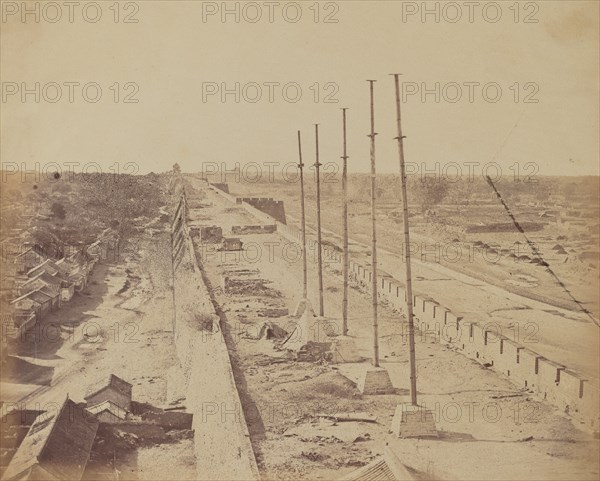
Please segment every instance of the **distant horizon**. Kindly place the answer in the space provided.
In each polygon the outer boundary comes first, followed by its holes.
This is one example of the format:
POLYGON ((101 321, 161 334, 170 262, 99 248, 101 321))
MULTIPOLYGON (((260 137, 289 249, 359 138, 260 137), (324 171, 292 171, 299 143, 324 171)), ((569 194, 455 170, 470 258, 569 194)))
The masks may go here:
MULTIPOLYGON (((165 170, 153 170, 146 172, 137 172, 133 173, 125 172, 111 172, 110 170, 99 172, 66 171, 65 173, 73 173, 76 175, 116 175, 114 174, 123 175, 144 176, 152 174, 162 175, 173 172, 173 168, 165 170)), ((0 183, 6 183, 8 178, 19 175, 24 171, 28 180, 35 181, 30 179, 35 171, 34 169, 20 170, 13 171, 0 168, 0 183)), ((531 178, 562 178, 560 177, 573 178, 600 177, 600 174, 551 174, 537 173, 531 178)), ((223 175, 228 177, 236 175, 233 171, 229 171, 222 173, 209 173, 207 174, 200 170, 182 170, 181 173, 185 175, 201 175, 205 177, 213 177, 223 175)), ((418 172, 413 172, 407 173, 407 177, 413 177, 421 175, 424 177, 435 177, 433 170, 422 173, 418 172)), ((54 181, 55 179, 51 176, 58 170, 49 170, 46 172, 37 172, 39 177, 54 181)), ((391 176, 395 175, 400 176, 399 172, 391 172, 385 171, 376 173, 377 176, 391 176)), ((348 170, 348 175, 370 175, 370 171, 352 171, 348 170)), ((474 178, 484 179, 480 172, 474 172, 474 178)), ((265 181, 261 179, 253 181, 248 180, 244 183, 260 183, 265 181)), ((286 171, 282 170, 272 170, 271 173, 276 173, 280 174, 286 171)), ((330 172, 329 175, 341 176, 341 172, 330 172)), ((313 165, 305 164, 305 175, 307 172, 307 167, 310 169, 313 165)), ((296 175, 290 171, 287 175, 291 177, 296 175)), ((312 170, 308 170, 308 174, 312 174, 312 170)), ((461 180, 463 179, 457 179, 450 182, 461 180)), ((469 179, 466 175, 464 179, 469 179)))

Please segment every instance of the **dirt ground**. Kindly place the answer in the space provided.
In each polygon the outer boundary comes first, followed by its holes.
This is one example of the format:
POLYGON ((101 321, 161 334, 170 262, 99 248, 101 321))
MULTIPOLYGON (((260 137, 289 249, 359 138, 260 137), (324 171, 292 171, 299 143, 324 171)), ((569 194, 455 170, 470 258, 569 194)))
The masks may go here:
MULTIPOLYGON (((413 286, 415 293, 429 296, 458 315, 483 324, 492 323, 499 328, 499 333, 518 342, 527 344, 535 351, 580 372, 591 380, 599 381, 600 338, 597 326, 565 292, 565 288, 597 317, 598 290, 600 286, 599 266, 592 261, 581 262, 576 256, 597 248, 598 238, 572 226, 550 224, 543 230, 529 235, 566 288, 561 287, 545 267, 532 264, 528 261, 517 261, 506 254, 489 254, 473 244, 477 241, 532 255, 520 233, 466 234, 417 215, 412 219, 411 240, 414 250, 412 258, 413 286), (560 256, 552 249, 557 243, 563 245, 570 256, 560 256)), ((400 239, 401 227, 397 219, 386 215, 393 209, 391 204, 381 204, 378 210, 378 252, 380 268, 398 279, 404 279, 403 245, 400 239)), ((233 194, 271 197, 284 200, 289 224, 299 226, 298 184, 268 184, 266 191, 257 191, 259 186, 240 182, 229 185, 233 194)), ((365 202, 350 205, 349 227, 353 259, 368 263, 370 252, 370 208, 365 202)), ((324 239, 341 246, 341 197, 335 192, 323 198, 322 220, 324 239)), ((503 221, 507 214, 498 206, 468 207, 494 220, 503 221)), ((311 229, 316 225, 315 199, 309 198, 306 205, 307 224, 311 229)), ((455 214, 456 226, 460 227, 466 219, 474 222, 471 216, 463 218, 455 214)))
MULTIPOLYGON (((598 466, 598 440, 576 428, 570 419, 550 405, 536 400, 531 393, 517 389, 506 379, 444 346, 417 337, 418 401, 434 411, 440 436, 437 440, 399 440, 388 433, 396 404, 408 401, 408 355, 399 313, 384 304, 380 306, 381 365, 388 369, 396 394, 372 396, 362 395, 350 380, 358 377, 367 364, 339 364, 300 362, 273 341, 256 338, 265 320, 284 327, 290 320, 281 309, 294 310, 302 293, 302 265, 281 250, 289 242, 277 234, 239 236, 246 245, 244 252, 219 252, 197 244, 224 323, 239 390, 249 424, 251 438, 263 479, 336 479, 367 463, 383 451, 387 444, 393 446, 401 460, 411 468, 419 479, 514 479, 597 479, 600 474, 598 466), (243 290, 226 291, 220 288, 223 276, 235 271, 246 271, 256 281, 243 290), (337 413, 365 413, 376 418, 376 422, 334 422, 318 415, 337 413)), ((191 223, 219 224, 227 236, 232 225, 257 224, 244 210, 209 192, 204 208, 191 210, 191 223)), ((371 296, 354 284, 350 290, 350 333, 364 359, 371 356, 371 296)), ((324 275, 326 316, 339 325, 342 292, 340 272, 327 268, 324 275)), ((317 300, 315 265, 309 261, 309 299, 317 300)))

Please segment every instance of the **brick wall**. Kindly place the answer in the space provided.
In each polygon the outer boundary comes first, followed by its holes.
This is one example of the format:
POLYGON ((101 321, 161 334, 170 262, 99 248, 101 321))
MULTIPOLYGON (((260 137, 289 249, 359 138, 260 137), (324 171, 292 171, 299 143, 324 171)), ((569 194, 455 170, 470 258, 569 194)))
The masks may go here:
MULTIPOLYGON (((209 291, 204 281, 201 269, 185 220, 173 237, 179 245, 175 275, 175 297, 177 309, 174 324, 176 350, 186 382, 186 404, 193 417, 193 423, 198 479, 258 480, 259 474, 234 376, 230 358, 209 291), (198 315, 213 319, 213 331, 206 331, 198 322, 198 315)), ((220 191, 224 197, 229 195, 220 191)))

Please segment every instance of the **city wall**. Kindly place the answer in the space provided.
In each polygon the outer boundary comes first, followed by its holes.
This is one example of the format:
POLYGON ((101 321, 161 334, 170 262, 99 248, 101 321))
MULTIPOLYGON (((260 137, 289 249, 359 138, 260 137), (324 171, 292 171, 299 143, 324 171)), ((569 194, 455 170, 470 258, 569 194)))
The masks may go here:
POLYGON ((283 201, 277 201, 271 198, 237 198, 236 201, 239 204, 247 204, 251 206, 272 218, 283 224, 287 224, 284 205, 283 201))
POLYGON ((198 479, 258 480, 259 474, 236 384, 228 351, 220 326, 220 321, 203 278, 186 222, 187 204, 184 191, 175 213, 172 224, 172 248, 175 306, 173 323, 177 353, 186 382, 186 405, 192 414, 198 479))

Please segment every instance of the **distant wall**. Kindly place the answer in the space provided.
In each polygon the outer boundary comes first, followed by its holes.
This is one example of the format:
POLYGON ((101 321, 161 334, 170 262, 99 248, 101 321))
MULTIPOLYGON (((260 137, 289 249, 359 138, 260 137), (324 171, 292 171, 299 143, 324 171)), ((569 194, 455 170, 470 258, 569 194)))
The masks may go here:
POLYGON ((227 183, 212 183, 211 185, 217 188, 226 193, 229 193, 229 188, 227 183))
POLYGON ((270 216, 283 224, 287 224, 284 205, 284 201, 277 201, 270 198, 238 198, 238 203, 244 202, 249 204, 264 213, 270 216))
MULTIPOLYGON (((416 326, 422 334, 429 338, 452 347, 470 358, 489 365, 493 369, 506 376, 519 388, 527 387, 535 392, 539 397, 548 401, 583 424, 588 430, 599 431, 599 407, 598 386, 589 382, 586 378, 565 366, 548 359, 522 345, 496 333, 491 324, 475 319, 465 319, 454 314, 450 310, 428 296, 413 293, 413 303, 416 326)), ((379 296, 387 300, 394 307, 400 310, 405 309, 406 295, 404 283, 386 274, 378 275, 379 296)), ((351 259, 349 272, 351 277, 368 289, 371 285, 371 267, 355 261, 351 259)), ((330 246, 323 244, 322 248, 324 263, 343 264, 343 254, 330 246)), ((301 233, 300 229, 277 222, 279 232, 293 242, 301 242, 301 233)), ((247 210, 262 220, 268 222, 263 213, 244 202, 247 210)), ((309 245, 317 243, 309 239, 309 245)))

